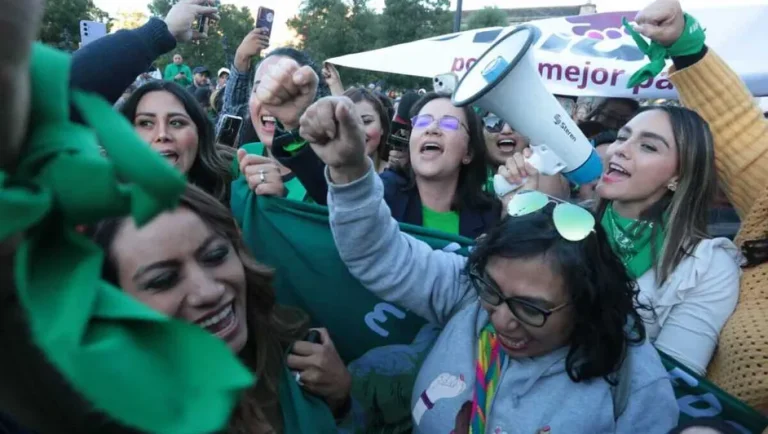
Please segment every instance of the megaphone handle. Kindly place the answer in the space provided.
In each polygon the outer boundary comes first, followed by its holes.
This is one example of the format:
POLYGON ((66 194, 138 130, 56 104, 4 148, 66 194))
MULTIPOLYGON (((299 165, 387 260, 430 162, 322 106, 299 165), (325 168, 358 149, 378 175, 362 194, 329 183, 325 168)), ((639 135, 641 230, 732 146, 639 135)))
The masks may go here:
MULTIPOLYGON (((523 177, 521 183, 517 184, 510 183, 507 179, 498 174, 494 176, 494 190, 498 197, 502 197, 521 188, 527 181, 528 177, 523 177)), ((536 147, 532 146, 531 148, 532 152, 531 156, 525 159, 527 163, 528 163, 538 170, 541 170, 542 162, 541 156, 536 147)))

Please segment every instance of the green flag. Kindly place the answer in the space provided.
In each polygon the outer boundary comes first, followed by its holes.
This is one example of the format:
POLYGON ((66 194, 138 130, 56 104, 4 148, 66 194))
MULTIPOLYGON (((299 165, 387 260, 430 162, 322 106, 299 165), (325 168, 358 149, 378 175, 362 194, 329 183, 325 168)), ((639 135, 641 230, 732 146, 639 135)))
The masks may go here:
MULTIPOLYGON (((329 226, 327 208, 278 198, 256 198, 252 193, 236 198, 233 185, 233 212, 247 223, 244 227, 245 240, 259 260, 275 268, 277 272, 276 290, 282 303, 300 307, 309 313, 316 324, 328 328, 333 339, 353 375, 353 395, 364 408, 359 410, 368 417, 366 432, 402 432, 410 418, 410 389, 398 395, 389 393, 389 389, 405 386, 414 380, 421 362, 439 332, 408 311, 381 301, 370 293, 350 275, 337 252, 329 226), (362 385, 366 393, 360 393, 355 384, 362 385), (372 419, 376 428, 370 428, 372 419), (397 403, 404 396, 405 402, 397 403)), ((745 404, 689 370, 670 357, 662 354, 663 363, 669 373, 681 412, 681 422, 700 417, 719 417, 747 433, 761 433, 768 425, 768 419, 745 404)), ((401 230, 426 242, 435 249, 450 250, 467 256, 473 240, 401 223, 401 230)))

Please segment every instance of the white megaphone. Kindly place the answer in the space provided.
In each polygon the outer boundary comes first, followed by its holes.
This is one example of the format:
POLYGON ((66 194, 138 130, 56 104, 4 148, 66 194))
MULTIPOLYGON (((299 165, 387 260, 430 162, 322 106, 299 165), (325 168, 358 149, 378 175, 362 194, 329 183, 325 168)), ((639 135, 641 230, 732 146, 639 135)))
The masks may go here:
MULTIPOLYGON (((555 98, 545 87, 532 59, 531 50, 540 33, 537 27, 522 24, 492 45, 474 64, 458 84, 451 99, 455 106, 475 105, 494 114, 514 126, 515 130, 530 138, 533 155, 527 161, 543 174, 553 175, 561 172, 570 181, 579 185, 592 182, 602 174, 602 162, 594 148, 555 98)), ((521 187, 510 183, 497 174, 493 179, 497 195, 501 196, 521 187)))

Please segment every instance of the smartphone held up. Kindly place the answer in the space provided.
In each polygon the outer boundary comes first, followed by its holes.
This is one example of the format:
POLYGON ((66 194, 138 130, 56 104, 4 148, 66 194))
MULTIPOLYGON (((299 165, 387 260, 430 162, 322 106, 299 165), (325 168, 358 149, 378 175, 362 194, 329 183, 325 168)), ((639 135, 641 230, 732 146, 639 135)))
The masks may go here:
POLYGON ((274 10, 269 8, 259 7, 257 14, 256 29, 267 29, 266 36, 271 37, 274 19, 274 10))
MULTIPOLYGON (((210 18, 205 16, 200 16, 197 21, 197 31, 201 34, 207 34, 209 29, 210 23, 210 18)), ((222 6, 220 0, 208 0, 206 3, 211 6, 218 7, 222 6)))

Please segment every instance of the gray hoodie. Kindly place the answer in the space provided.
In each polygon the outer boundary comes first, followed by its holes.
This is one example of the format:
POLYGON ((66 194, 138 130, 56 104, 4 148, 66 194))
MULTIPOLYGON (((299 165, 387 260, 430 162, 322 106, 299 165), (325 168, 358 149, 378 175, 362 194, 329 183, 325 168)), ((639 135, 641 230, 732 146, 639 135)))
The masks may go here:
MULTIPOLYGON (((415 432, 430 434, 450 434, 455 427, 457 415, 465 403, 472 400, 475 383, 475 357, 479 333, 489 320, 463 270, 467 259, 457 254, 434 250, 426 244, 401 232, 383 199, 383 184, 371 169, 365 177, 348 185, 334 185, 329 181, 328 201, 331 227, 340 256, 354 276, 368 289, 383 299, 408 309, 444 328, 421 368, 412 395, 411 405, 415 432)), ((649 343, 631 347, 630 392, 626 407, 617 420, 614 416, 613 397, 609 383, 602 378, 574 383, 565 372, 565 357, 569 348, 563 348, 541 357, 526 359, 505 358, 499 387, 491 407, 486 432, 494 434, 536 434, 548 426, 553 434, 570 433, 623 433, 666 434, 677 425, 679 412, 670 381, 655 349, 649 343)))

